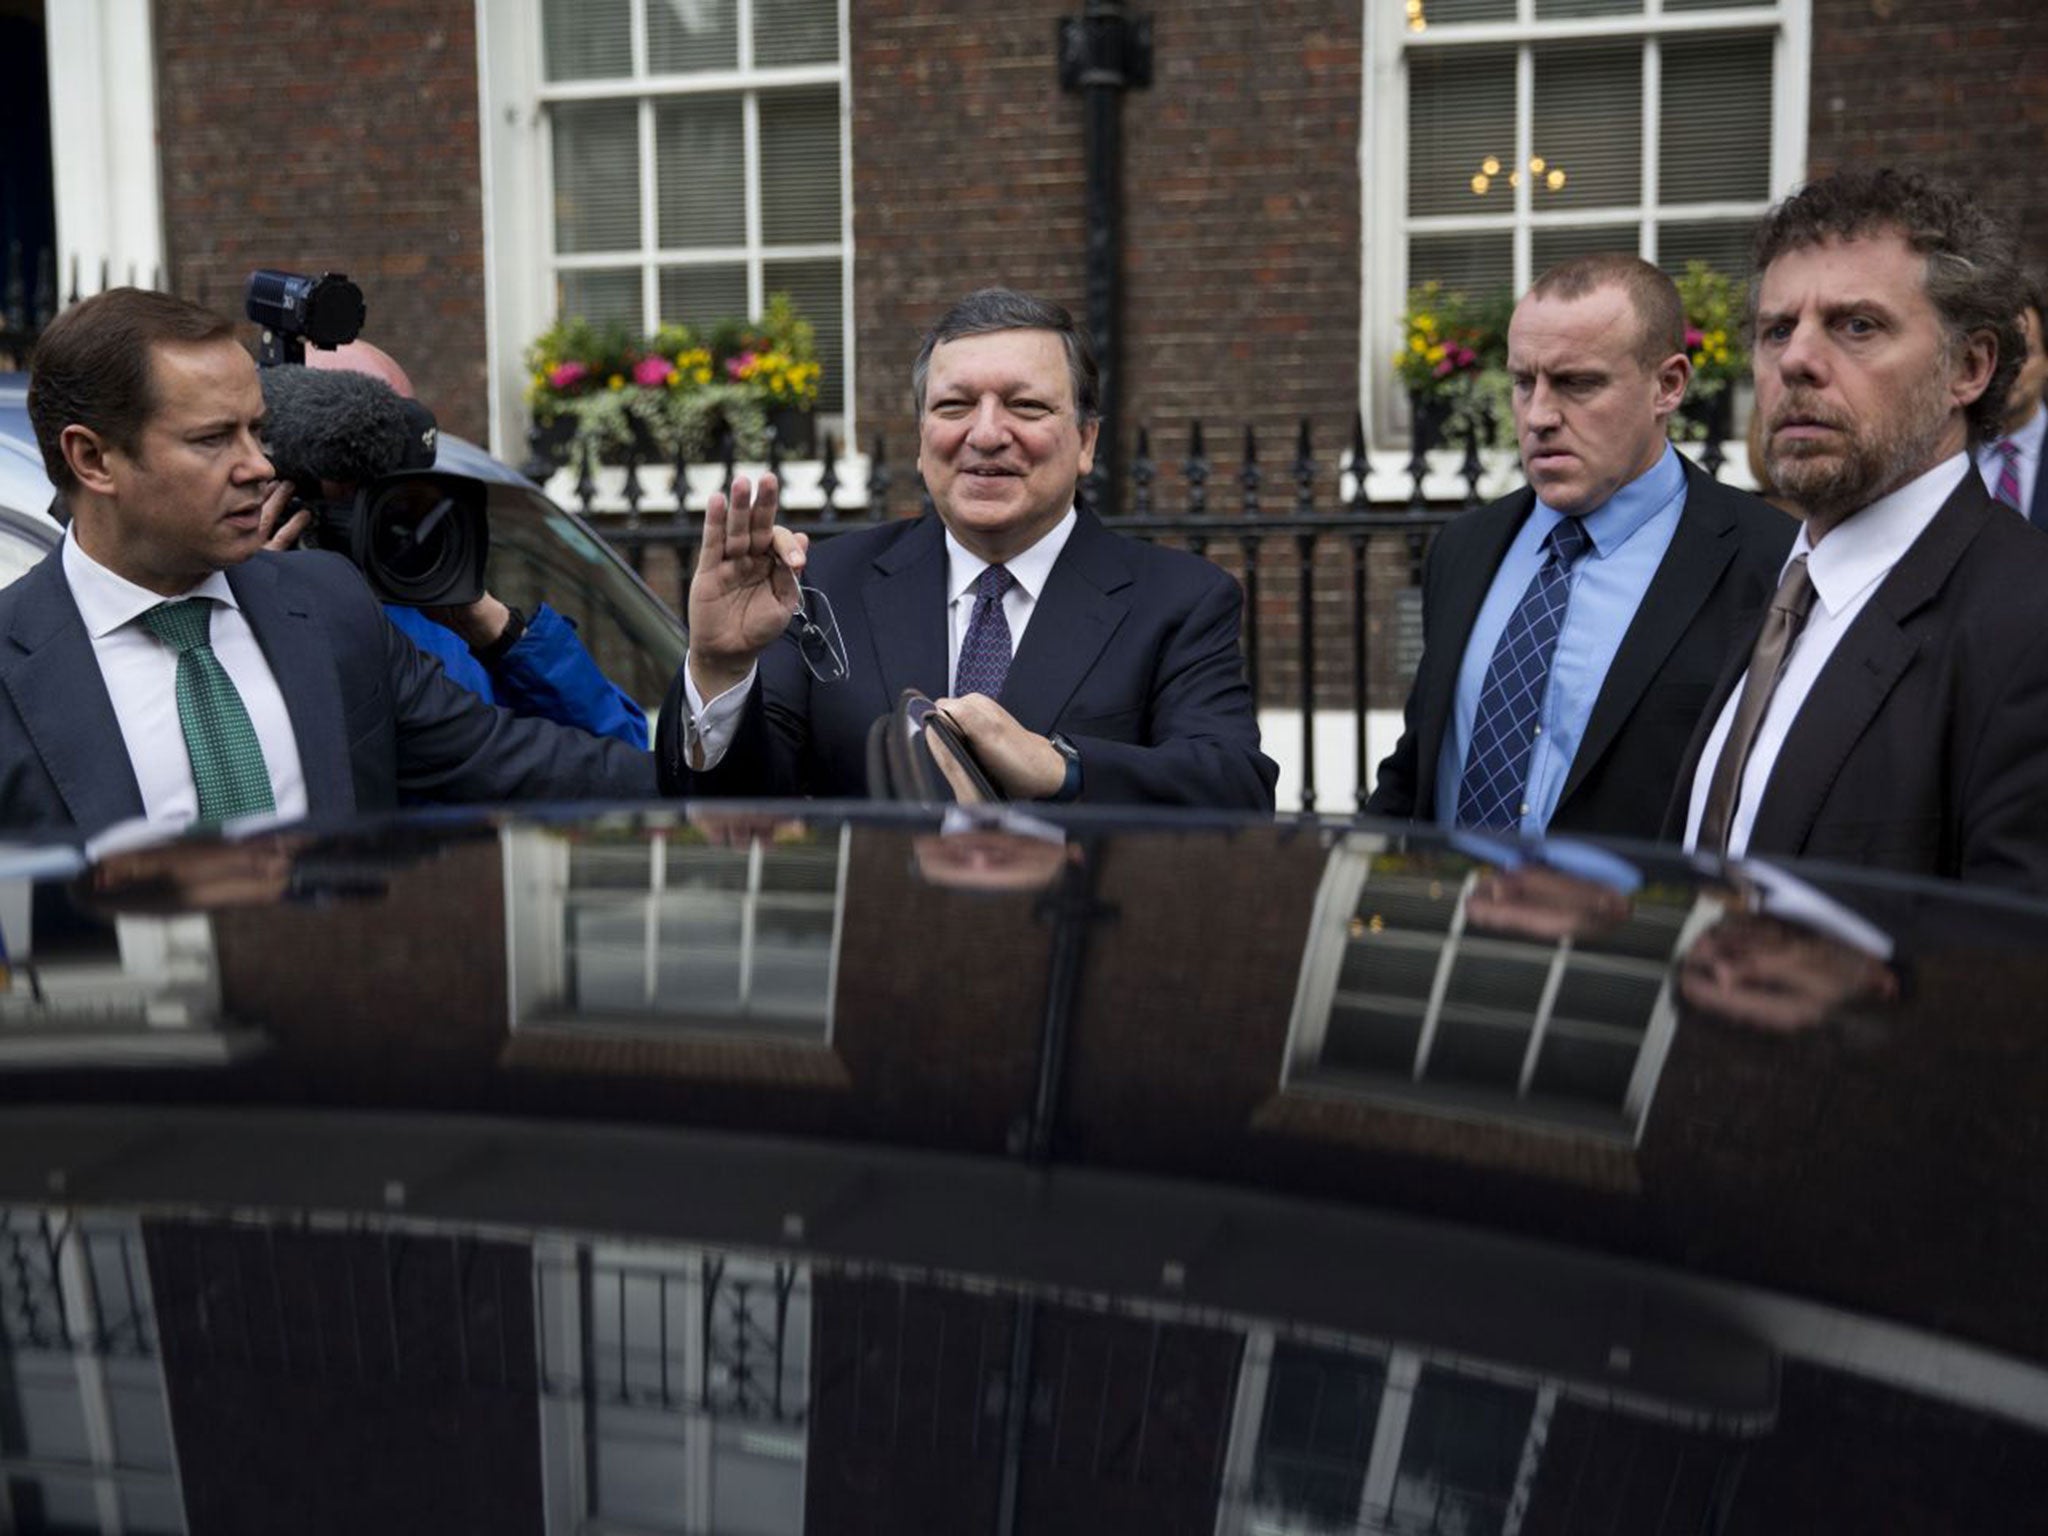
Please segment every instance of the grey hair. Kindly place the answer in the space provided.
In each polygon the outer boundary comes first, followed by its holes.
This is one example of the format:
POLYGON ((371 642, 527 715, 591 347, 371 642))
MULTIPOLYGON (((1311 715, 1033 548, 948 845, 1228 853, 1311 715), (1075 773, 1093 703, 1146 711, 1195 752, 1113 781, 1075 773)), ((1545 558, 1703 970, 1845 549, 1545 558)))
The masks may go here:
POLYGON ((1063 344, 1073 389, 1078 425, 1085 427, 1101 416, 1099 370, 1087 332, 1076 323, 1068 310, 1054 302, 1006 288, 992 287, 974 291, 954 303, 926 334, 913 365, 913 406, 922 418, 932 355, 938 345, 965 337, 1012 330, 1043 330, 1057 335, 1063 344))

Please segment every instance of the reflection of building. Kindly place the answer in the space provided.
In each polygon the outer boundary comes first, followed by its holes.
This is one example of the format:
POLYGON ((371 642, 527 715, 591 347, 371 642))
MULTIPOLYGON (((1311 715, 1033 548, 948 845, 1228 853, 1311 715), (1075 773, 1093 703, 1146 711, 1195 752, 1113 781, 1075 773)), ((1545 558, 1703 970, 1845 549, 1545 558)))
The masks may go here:
POLYGON ((560 1234, 482 1234, 417 1222, 205 1221, 13 1209, 0 1233, 0 1458, 11 1530, 129 1532, 480 1530, 541 1536, 870 1536, 909 1531, 1125 1536, 1318 1536, 1339 1532, 1504 1536, 1834 1529, 1987 1529, 2048 1493, 2041 1435, 1815 1366, 1784 1362, 1775 1410, 1726 1416, 1676 1399, 1654 1401, 1501 1359, 1133 1298, 1039 1290, 995 1279, 560 1234))
POLYGON ((1627 917, 1596 937, 1536 940, 1488 930, 1469 921, 1468 905, 1478 873, 1371 851, 1379 840, 1356 839, 1333 850, 1318 897, 1293 1021, 1288 1082, 1380 1094, 1417 1107, 1492 1113, 1558 1127, 1632 1138, 1641 1131, 1676 1024, 1669 969, 1696 929, 1690 895, 1636 902, 1627 917))

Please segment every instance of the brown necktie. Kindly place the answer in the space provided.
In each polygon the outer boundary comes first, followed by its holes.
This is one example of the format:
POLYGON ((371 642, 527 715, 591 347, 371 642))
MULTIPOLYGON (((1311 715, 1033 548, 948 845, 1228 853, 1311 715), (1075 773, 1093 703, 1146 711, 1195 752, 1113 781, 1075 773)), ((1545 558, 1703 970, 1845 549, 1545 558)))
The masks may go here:
POLYGON ((1787 654, 1803 626, 1815 593, 1807 571, 1807 558, 1802 554, 1787 567, 1755 644, 1734 719, 1713 773, 1696 845, 1702 850, 1725 853, 1743 775, 1759 728, 1779 680, 1787 654))

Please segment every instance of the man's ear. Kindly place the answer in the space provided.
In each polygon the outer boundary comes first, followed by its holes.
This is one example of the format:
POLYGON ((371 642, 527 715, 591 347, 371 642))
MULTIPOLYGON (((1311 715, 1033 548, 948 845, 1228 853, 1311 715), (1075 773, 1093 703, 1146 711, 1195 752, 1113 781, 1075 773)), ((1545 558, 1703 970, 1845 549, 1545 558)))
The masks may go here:
POLYGON ((1997 365, 1998 347, 1995 333, 1987 329, 1970 333, 1957 350, 1954 376, 1951 383, 1951 395, 1959 408, 1966 408, 1977 400, 1988 387, 1997 365))
POLYGON ((1656 384, 1655 412, 1661 419, 1675 412, 1684 399, 1692 371, 1692 366, 1688 355, 1679 351, 1664 358, 1657 366, 1654 373, 1656 384))
POLYGON ((115 486, 108 462, 112 449, 98 433, 84 425, 72 424, 62 429, 59 442, 60 451, 73 476, 84 488, 102 495, 111 494, 115 486))
POLYGON ((1084 477, 1092 472, 1095 452, 1101 424, 1099 420, 1089 422, 1080 429, 1080 443, 1079 466, 1080 475, 1084 477))

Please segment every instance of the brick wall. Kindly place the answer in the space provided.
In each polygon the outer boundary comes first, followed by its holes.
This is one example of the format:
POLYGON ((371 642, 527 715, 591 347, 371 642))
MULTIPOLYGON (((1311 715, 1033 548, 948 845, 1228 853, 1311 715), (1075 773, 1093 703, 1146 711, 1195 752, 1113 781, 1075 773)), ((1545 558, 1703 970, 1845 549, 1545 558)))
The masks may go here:
POLYGON ((191 0, 156 7, 160 138, 169 284, 182 294, 239 316, 243 281, 252 267, 344 271, 363 287, 371 311, 364 335, 398 354, 444 427, 472 438, 486 435, 482 230, 475 0, 356 0, 342 14, 323 7, 262 5, 252 0, 191 0))
MULTIPOLYGON (((1125 96, 1125 443, 1141 421, 1155 426, 1154 454, 1183 458, 1188 418, 1205 418, 1212 452, 1236 465, 1241 426, 1256 424, 1275 466, 1290 458, 1297 418, 1313 417, 1327 453, 1348 430, 1356 393, 1359 292, 1359 117, 1362 10, 1349 0, 1224 0, 1199 7, 1155 8, 1155 84, 1125 96)), ((1058 88, 1056 23, 1081 8, 1072 0, 1001 7, 960 26, 958 15, 897 0, 856 7, 851 37, 859 398, 864 437, 882 431, 899 465, 914 453, 906 380, 921 332, 961 292, 994 281, 1043 292, 1085 314, 1084 150, 1081 99, 1058 88)))
POLYGON ((1813 0, 1814 45, 1808 166, 1815 176, 1855 163, 1895 163, 1956 176, 2017 219, 2037 261, 2048 258, 2048 34, 2037 0, 1960 0, 1936 7, 1903 0, 1813 0))

